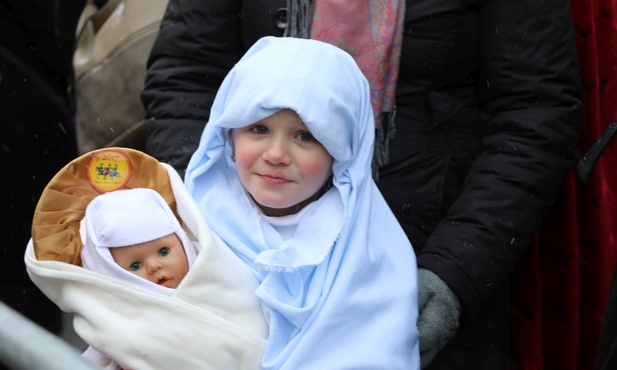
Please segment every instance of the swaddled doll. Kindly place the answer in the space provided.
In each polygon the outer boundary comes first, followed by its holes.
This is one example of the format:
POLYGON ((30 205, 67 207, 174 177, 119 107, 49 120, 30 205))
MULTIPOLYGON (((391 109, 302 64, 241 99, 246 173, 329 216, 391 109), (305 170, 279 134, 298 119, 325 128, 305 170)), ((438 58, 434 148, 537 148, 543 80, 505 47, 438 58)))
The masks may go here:
MULTIPOLYGON (((198 244, 190 240, 165 200, 154 190, 145 187, 114 191, 97 196, 87 206, 82 226, 82 235, 84 247, 81 253, 83 267, 107 275, 112 276, 145 289, 171 296, 195 261, 199 248, 198 244)), ((82 356, 100 368, 111 369, 118 369, 116 362, 89 346, 82 356)))
POLYGON ((261 307, 254 291, 258 284, 255 278, 209 227, 176 171, 171 167, 141 152, 125 148, 108 148, 87 153, 73 160, 57 173, 44 190, 38 202, 33 221, 32 236, 25 253, 25 263, 30 278, 46 295, 64 311, 73 314, 73 325, 76 332, 90 347, 83 356, 105 368, 140 369, 258 369, 267 336, 267 327, 261 307), (177 272, 151 266, 149 259, 164 259, 176 256, 181 247, 184 251, 186 266, 181 257, 177 272), (144 253, 126 254, 130 250, 144 253))

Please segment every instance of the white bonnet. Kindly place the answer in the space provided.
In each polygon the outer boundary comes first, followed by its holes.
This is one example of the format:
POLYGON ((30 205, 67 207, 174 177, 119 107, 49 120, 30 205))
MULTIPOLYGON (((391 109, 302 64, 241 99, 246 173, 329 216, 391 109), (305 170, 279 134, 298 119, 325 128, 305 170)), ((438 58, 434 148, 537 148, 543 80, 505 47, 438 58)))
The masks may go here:
POLYGON ((108 248, 122 247, 147 242, 176 232, 184 247, 190 268, 196 257, 195 248, 167 203, 158 192, 148 188, 134 188, 109 192, 98 196, 91 201, 87 207, 81 230, 84 247, 81 253, 83 267, 103 274, 117 277, 128 282, 170 294, 174 290, 157 285, 123 269, 114 260, 108 248))

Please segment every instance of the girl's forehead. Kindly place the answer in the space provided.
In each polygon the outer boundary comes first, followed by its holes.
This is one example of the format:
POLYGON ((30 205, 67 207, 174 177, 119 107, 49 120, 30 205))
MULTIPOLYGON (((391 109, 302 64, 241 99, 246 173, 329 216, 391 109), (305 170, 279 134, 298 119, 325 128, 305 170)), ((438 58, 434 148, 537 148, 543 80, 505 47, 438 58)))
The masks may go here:
POLYGON ((257 122, 262 122, 266 123, 270 122, 285 123, 306 126, 299 115, 294 111, 290 109, 283 109, 257 122))
POLYGON ((279 118, 284 118, 291 119, 300 120, 299 116, 294 110, 285 108, 286 109, 281 109, 271 114, 271 115, 261 119, 261 121, 269 120, 279 118))

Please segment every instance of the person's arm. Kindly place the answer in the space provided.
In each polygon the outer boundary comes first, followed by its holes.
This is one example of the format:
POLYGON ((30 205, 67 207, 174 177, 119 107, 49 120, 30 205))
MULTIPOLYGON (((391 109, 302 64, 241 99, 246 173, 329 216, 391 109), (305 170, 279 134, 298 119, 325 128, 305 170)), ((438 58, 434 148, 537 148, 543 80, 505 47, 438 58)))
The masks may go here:
POLYGON ((209 116, 209 111, 216 92, 225 76, 241 55, 240 34, 240 18, 241 0, 214 1, 201 0, 170 0, 156 41, 150 55, 145 85, 141 95, 142 101, 146 110, 146 152, 163 162, 170 164, 182 175, 190 157, 198 145, 199 139, 209 116))
POLYGON ((141 96, 146 112, 146 152, 161 161, 170 164, 183 176, 190 157, 197 147, 204 127, 209 117, 212 102, 223 79, 247 49, 261 36, 270 35, 282 36, 284 24, 280 22, 284 12, 285 0, 242 1, 238 0, 170 0, 156 41, 150 54, 145 85, 141 96))
POLYGON ((438 224, 418 258, 419 265, 436 273, 457 294, 463 309, 463 319, 473 317, 509 274, 524 252, 554 201, 573 163, 572 153, 578 136, 582 110, 582 96, 569 2, 562 0, 532 1, 488 0, 480 13, 480 82, 483 125, 482 151, 475 161, 466 179, 460 196, 451 207, 447 216, 438 224))

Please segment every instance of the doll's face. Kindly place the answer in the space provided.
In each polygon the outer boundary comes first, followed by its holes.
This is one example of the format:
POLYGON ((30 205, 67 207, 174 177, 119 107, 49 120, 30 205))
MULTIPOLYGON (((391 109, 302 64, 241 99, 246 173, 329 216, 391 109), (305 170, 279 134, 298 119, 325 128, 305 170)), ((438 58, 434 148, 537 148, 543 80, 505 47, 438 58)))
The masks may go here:
POLYGON ((177 287, 188 271, 188 261, 182 243, 176 234, 173 233, 164 237, 147 242, 124 247, 109 248, 116 263, 126 270, 145 279, 160 285, 170 288, 177 288, 177 287))
POLYGON ((236 163, 241 182, 267 216, 280 216, 294 213, 318 197, 320 191, 332 173, 332 158, 325 148, 315 139, 297 114, 292 110, 284 109, 267 118, 245 127, 234 129, 232 133, 234 152, 233 159, 236 163))

